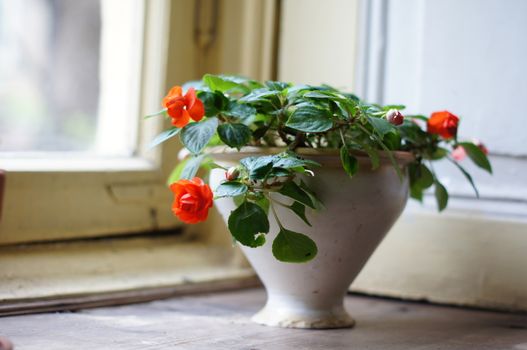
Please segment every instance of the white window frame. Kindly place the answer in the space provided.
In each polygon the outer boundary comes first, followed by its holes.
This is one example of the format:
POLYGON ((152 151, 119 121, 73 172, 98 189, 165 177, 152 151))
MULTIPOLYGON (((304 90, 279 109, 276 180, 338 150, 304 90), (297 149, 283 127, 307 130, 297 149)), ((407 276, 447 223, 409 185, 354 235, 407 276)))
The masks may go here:
MULTIPOLYGON (((143 42, 142 56, 134 60, 142 62, 137 96, 130 96, 130 102, 134 110, 132 114, 138 116, 135 120, 128 115, 129 123, 138 128, 136 152, 130 156, 99 157, 90 155, 58 153, 47 155, 45 159, 39 155, 11 156, 4 154, 0 162, 0 167, 7 171, 2 220, 0 224, 0 245, 27 242, 88 237, 102 235, 147 231, 176 227, 180 224, 170 213, 170 194, 166 189, 165 182, 175 157, 169 158, 168 153, 178 152, 174 142, 168 142, 162 147, 151 149, 147 146, 150 140, 163 129, 165 121, 161 118, 144 121, 139 117, 160 109, 160 100, 166 90, 166 68, 168 51, 170 0, 150 1, 144 0, 144 34, 137 39, 143 42)), ((107 143, 109 137, 103 137, 107 143)))

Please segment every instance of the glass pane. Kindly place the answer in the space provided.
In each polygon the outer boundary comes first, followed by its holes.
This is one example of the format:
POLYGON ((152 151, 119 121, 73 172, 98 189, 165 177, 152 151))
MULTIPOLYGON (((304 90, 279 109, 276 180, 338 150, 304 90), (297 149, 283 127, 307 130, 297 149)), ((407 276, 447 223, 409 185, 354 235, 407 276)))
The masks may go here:
MULTIPOLYGON (((118 89, 135 89, 134 81, 129 80, 139 78, 139 60, 135 60, 142 41, 137 39, 141 29, 138 1, 126 1, 126 7, 118 0, 0 0, 0 152, 37 152, 75 151, 108 154, 132 153, 127 147, 136 143, 128 140, 136 134, 129 126, 119 130, 113 129, 113 142, 101 150, 100 143, 101 136, 109 133, 102 129, 106 126, 115 126, 102 118, 121 119, 109 112, 108 104, 123 105, 120 96, 130 96, 129 91, 114 91, 118 89), (129 81, 123 81, 122 76, 127 76, 129 81), (123 62, 122 57, 132 58, 123 62), (121 17, 117 16, 119 6, 121 17)), ((129 114, 138 112, 123 108, 121 113, 129 114)))

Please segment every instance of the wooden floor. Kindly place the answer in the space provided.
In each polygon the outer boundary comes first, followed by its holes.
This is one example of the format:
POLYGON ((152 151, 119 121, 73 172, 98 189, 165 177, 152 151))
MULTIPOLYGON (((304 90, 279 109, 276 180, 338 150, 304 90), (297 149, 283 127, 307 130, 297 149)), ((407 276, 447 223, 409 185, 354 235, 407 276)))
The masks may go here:
POLYGON ((347 296, 346 305, 357 321, 356 328, 350 329, 316 331, 272 328, 251 324, 248 318, 264 304, 265 296, 262 289, 183 297, 141 304, 64 313, 43 314, 0 318, 0 334, 8 337, 14 342, 16 350, 151 349, 242 349, 246 350, 319 349, 405 349, 472 349, 527 350, 527 316, 471 310, 358 296, 347 296))

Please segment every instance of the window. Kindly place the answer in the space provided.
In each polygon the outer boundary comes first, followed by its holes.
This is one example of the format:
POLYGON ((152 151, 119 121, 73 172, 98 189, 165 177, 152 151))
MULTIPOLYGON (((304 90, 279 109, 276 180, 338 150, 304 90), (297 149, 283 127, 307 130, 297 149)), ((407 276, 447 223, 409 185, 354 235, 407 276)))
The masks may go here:
MULTIPOLYGON (((73 305, 114 303, 118 300, 145 300, 173 294, 179 290, 212 289, 255 285, 254 273, 232 247, 232 242, 220 218, 211 213, 206 224, 184 227, 184 235, 171 235, 183 228, 170 212, 171 194, 167 189, 166 180, 177 160, 178 142, 170 139, 161 146, 149 150, 148 143, 162 130, 164 121, 161 117, 143 120, 142 116, 159 110, 161 98, 171 86, 202 77, 204 73, 236 72, 261 79, 271 78, 273 62, 276 1, 231 1, 143 0, 127 1, 124 7, 122 0, 63 0, 69 5, 92 3, 99 6, 101 27, 98 76, 99 86, 96 114, 89 114, 95 132, 85 146, 45 149, 35 146, 0 151, 0 168, 8 170, 0 233, 0 297, 3 306, 22 312, 33 311, 42 306, 39 301, 45 299, 46 310, 73 305), (120 234, 122 239, 93 241, 90 237, 107 237, 120 234), (61 244, 37 244, 17 245, 37 241, 61 242, 61 244), (163 229, 163 235, 150 234, 163 229)), ((61 1, 33 0, 42 5, 61 1)), ((0 138, 5 134, 3 123, 0 138)))
POLYGON ((141 1, 132 1, 123 7, 117 1, 107 0, 60 1, 24 0, 15 2, 2 0, 0 4, 0 48, 2 52, 0 70, 0 127, 3 131, 0 143, 0 152, 16 153, 17 157, 27 157, 29 152, 80 152, 87 154, 128 156, 134 153, 136 146, 137 122, 130 122, 130 116, 137 116, 138 108, 142 44, 143 24, 143 5, 141 1))
MULTIPOLYGON (((166 180, 177 160, 177 142, 171 139, 160 148, 149 149, 148 144, 163 128, 161 117, 142 120, 141 116, 160 110, 160 99, 170 86, 201 77, 206 72, 236 72, 256 77, 269 76, 271 70, 275 1, 256 2, 232 1, 217 6, 218 1, 156 1, 134 0, 123 6, 120 0, 92 0, 70 1, 24 0, 17 6, 2 0, 3 7, 18 12, 24 6, 34 5, 45 20, 56 8, 71 9, 70 15, 75 17, 76 9, 90 8, 91 25, 95 26, 92 46, 99 44, 98 55, 95 51, 82 60, 96 66, 86 78, 93 84, 90 111, 84 112, 84 125, 74 123, 75 127, 82 127, 85 136, 84 141, 67 127, 55 122, 54 118, 75 118, 78 113, 48 114, 57 130, 54 136, 23 145, 12 140, 0 147, 0 168, 8 171, 4 203, 3 220, 0 224, 0 244, 99 236, 175 228, 180 225, 170 212, 171 194, 166 189, 166 180), (77 144, 59 145, 58 139, 67 139, 77 144), (242 25, 248 30, 238 30, 242 25)), ((20 127, 18 123, 10 120, 13 116, 2 114, 0 118, 2 128, 1 137, 20 127)), ((79 83, 70 77, 80 73, 65 63, 60 69, 71 74, 64 78, 73 95, 79 83)), ((15 52, 21 43, 13 42, 8 50, 2 43, 2 52, 15 52)), ((2 38, 15 35, 15 28, 6 34, 7 24, 2 23, 2 38)), ((81 103, 65 98, 65 103, 80 109, 81 103)), ((3 87, 18 79, 11 77, 0 82, 3 87)), ((43 52, 56 52, 43 44, 43 52)), ((2 90, 0 99, 7 101, 2 90)), ((45 123, 43 130, 51 127, 45 123)))
POLYGON ((149 2, 141 0, 128 1, 125 7, 120 0, 92 0, 70 1, 26 0, 16 1, 0 0, 0 166, 7 174, 3 220, 0 225, 0 244, 33 241, 86 237, 103 234, 116 234, 177 226, 169 210, 159 210, 169 204, 169 194, 164 191, 164 182, 173 160, 163 168, 162 150, 148 150, 147 143, 161 129, 163 120, 142 121, 141 116, 159 109, 159 101, 166 89, 165 65, 169 38, 168 1, 149 2))

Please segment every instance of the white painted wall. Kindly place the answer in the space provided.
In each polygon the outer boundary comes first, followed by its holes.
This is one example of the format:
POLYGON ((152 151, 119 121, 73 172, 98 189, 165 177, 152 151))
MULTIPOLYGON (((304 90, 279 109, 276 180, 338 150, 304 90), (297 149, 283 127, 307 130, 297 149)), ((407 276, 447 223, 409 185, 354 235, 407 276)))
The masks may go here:
POLYGON ((462 135, 477 135, 488 143, 494 154, 527 155, 527 133, 520 131, 521 125, 525 123, 525 115, 520 106, 527 101, 527 41, 525 37, 527 30, 527 2, 523 0, 411 0, 390 0, 388 8, 386 75, 383 101, 388 102, 407 102, 413 111, 429 112, 446 108, 462 116, 462 135))
POLYGON ((342 89, 352 90, 355 77, 356 44, 357 32, 357 0, 328 0, 324 1, 310 0, 284 0, 282 7, 281 28, 278 67, 278 79, 296 83, 317 84, 326 83, 342 89))
POLYGON ((435 167, 451 194, 449 208, 442 214, 436 213, 431 196, 427 198, 424 208, 412 202, 351 287, 362 292, 408 298, 423 298, 439 302, 527 311, 527 283, 525 247, 527 243, 527 135, 524 131, 525 116, 521 105, 527 101, 527 41, 524 36, 527 31, 527 2, 522 0, 363 0, 361 59, 357 69, 359 94, 372 102, 407 104, 409 112, 429 113, 436 110, 447 109, 461 116, 460 138, 478 136, 489 147, 495 175, 491 176, 478 170, 467 160, 464 164, 474 176, 483 199, 476 200, 466 181, 451 164, 441 164, 435 167))
MULTIPOLYGON (((436 110, 448 109, 461 117, 460 137, 465 138, 476 136, 485 142, 491 153, 496 166, 494 176, 488 176, 478 171, 474 172, 483 196, 527 200, 527 162, 521 158, 527 156, 527 133, 522 130, 526 119, 521 105, 527 101, 527 41, 524 36, 527 31, 527 2, 522 0, 462 0, 389 0, 387 8, 387 17, 384 77, 380 102, 408 104, 410 112, 429 113, 436 110)), ((444 165, 444 181, 451 184, 458 194, 470 194, 470 190, 455 168, 444 165)))

